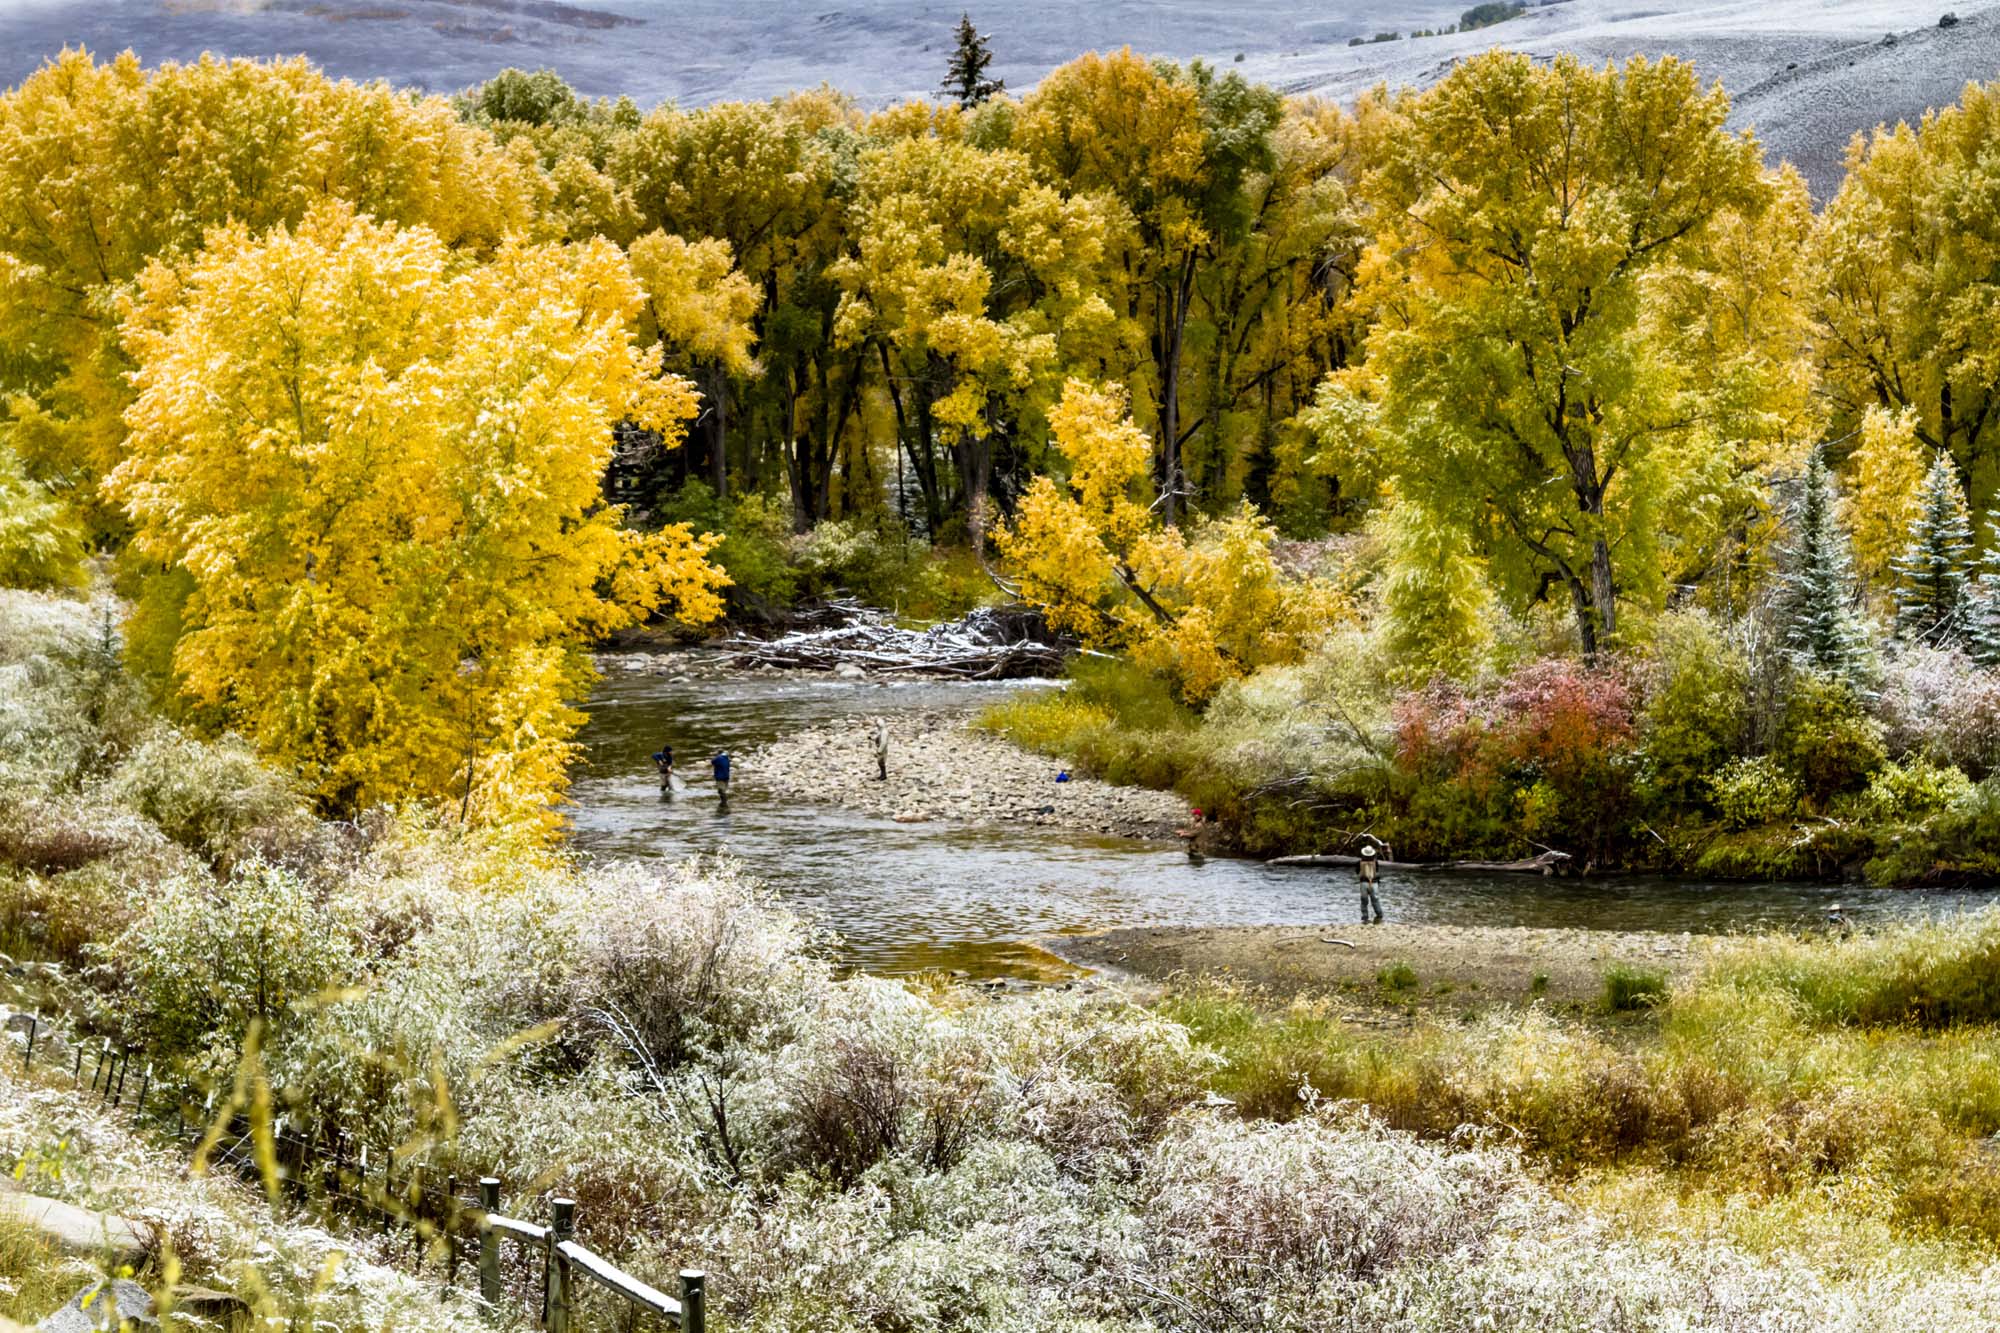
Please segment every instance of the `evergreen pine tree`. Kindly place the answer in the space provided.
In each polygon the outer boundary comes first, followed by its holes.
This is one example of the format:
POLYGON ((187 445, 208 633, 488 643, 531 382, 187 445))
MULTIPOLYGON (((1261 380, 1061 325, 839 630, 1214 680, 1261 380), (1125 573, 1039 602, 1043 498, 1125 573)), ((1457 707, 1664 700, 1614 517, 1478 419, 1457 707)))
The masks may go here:
POLYGON ((1970 607, 1965 642, 1968 652, 1980 665, 1991 668, 2000 667, 2000 511, 1988 511, 1989 544, 1978 561, 1970 595, 1970 607))
POLYGON ((1898 578, 1896 627, 1898 636, 1911 641, 1946 646, 1960 642, 1968 627, 1971 597, 1966 560, 1972 545, 1967 509, 1955 468, 1948 457, 1941 452, 1934 460, 1922 484, 1919 511, 1911 526, 1909 543, 1902 558, 1893 563, 1898 578))
POLYGON ((1004 82, 985 78, 985 72, 992 60, 988 37, 978 32, 967 14, 963 14, 956 28, 956 45, 940 90, 956 98, 960 108, 970 109, 1004 90, 1004 82))
POLYGON ((1784 648, 1800 666, 1852 680, 1861 675, 1867 656, 1866 633, 1855 611, 1856 591, 1849 540, 1838 520, 1832 482, 1820 450, 1812 451, 1789 521, 1793 539, 1784 552, 1781 608, 1784 648))

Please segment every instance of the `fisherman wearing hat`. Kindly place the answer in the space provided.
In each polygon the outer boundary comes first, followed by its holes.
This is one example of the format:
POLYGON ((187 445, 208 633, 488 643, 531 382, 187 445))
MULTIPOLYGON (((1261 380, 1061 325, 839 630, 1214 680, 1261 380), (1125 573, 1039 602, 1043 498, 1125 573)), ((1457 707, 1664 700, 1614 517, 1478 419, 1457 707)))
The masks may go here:
POLYGON ((1359 875, 1361 920, 1363 924, 1380 924, 1383 920, 1383 913, 1376 894, 1378 863, 1381 853, 1371 840, 1363 840, 1357 865, 1359 875))

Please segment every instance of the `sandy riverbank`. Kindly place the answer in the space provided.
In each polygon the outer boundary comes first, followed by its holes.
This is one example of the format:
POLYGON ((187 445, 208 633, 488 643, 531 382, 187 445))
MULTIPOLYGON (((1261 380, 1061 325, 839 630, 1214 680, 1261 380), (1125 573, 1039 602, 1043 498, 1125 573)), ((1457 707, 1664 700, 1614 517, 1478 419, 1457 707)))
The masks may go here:
POLYGON ((837 804, 905 822, 940 820, 1042 824, 1121 836, 1167 839, 1187 818, 1186 804, 1173 793, 1113 785, 1082 777, 1057 783, 1060 764, 972 728, 963 714, 935 713, 897 715, 890 720, 889 776, 880 781, 866 724, 810 729, 783 738, 742 757, 742 764, 777 794, 791 799, 837 804))
POLYGON ((1212 976, 1265 990, 1277 996, 1342 992, 1373 1004, 1458 1008, 1545 998, 1554 1003, 1590 1003, 1602 996, 1604 973, 1615 964, 1665 974, 1671 981, 1686 978, 1698 968, 1708 938, 1682 934, 1498 927, 1385 925, 1365 927, 1351 923, 1325 926, 1189 927, 1130 928, 1043 941, 1068 961, 1153 983, 1212 976), (1382 976, 1405 963, 1415 983, 1385 987, 1382 976))

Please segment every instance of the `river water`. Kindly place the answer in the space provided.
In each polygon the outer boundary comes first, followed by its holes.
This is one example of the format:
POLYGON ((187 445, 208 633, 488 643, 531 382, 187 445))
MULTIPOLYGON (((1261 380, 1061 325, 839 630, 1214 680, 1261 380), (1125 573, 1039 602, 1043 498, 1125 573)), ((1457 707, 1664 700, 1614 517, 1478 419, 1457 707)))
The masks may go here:
MULTIPOLYGON (((738 760, 728 813, 719 812, 707 779, 707 757, 721 747, 740 757, 758 744, 810 727, 908 710, 975 709, 1025 685, 824 680, 751 675, 685 679, 613 669, 594 691, 582 737, 588 757, 572 790, 575 842, 592 856, 680 859, 720 854, 736 858, 795 907, 839 932, 847 963, 882 972, 958 967, 979 976, 1048 977, 1052 960, 1032 944, 1036 938, 1124 925, 1319 925, 1356 917, 1351 871, 1270 867, 1228 857, 1191 865, 1177 843, 1155 843, 1028 825, 901 824, 836 808, 777 800, 762 785, 753 757, 738 760), (692 786, 678 801, 663 801, 649 755, 670 741, 692 786)), ((1384 876, 1381 901, 1391 922, 1708 932, 1811 924, 1835 900, 1861 922, 1954 913, 2000 901, 2000 889, 1965 894, 1875 890, 1848 885, 1710 883, 1637 877, 1551 879, 1518 875, 1392 873, 1384 876)))

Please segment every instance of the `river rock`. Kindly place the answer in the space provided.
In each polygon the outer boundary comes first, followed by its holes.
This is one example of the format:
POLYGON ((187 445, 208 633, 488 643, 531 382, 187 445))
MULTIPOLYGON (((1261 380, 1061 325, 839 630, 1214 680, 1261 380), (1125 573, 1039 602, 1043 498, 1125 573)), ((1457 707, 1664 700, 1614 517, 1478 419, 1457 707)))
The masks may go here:
POLYGON ((83 1258, 111 1260, 115 1265, 136 1265, 144 1259, 151 1237, 146 1227, 113 1214, 95 1212, 61 1201, 30 1194, 0 1194, 0 1214, 13 1218, 39 1232, 60 1251, 83 1258))
POLYGON ((865 670, 853 662, 841 662, 834 668, 833 673, 837 677, 843 679, 863 679, 866 675, 865 670))
POLYGON ((123 1278, 104 1283, 95 1283, 77 1293, 68 1304, 35 1325, 36 1333, 100 1333, 105 1330, 160 1327, 150 1294, 138 1283, 123 1278))

